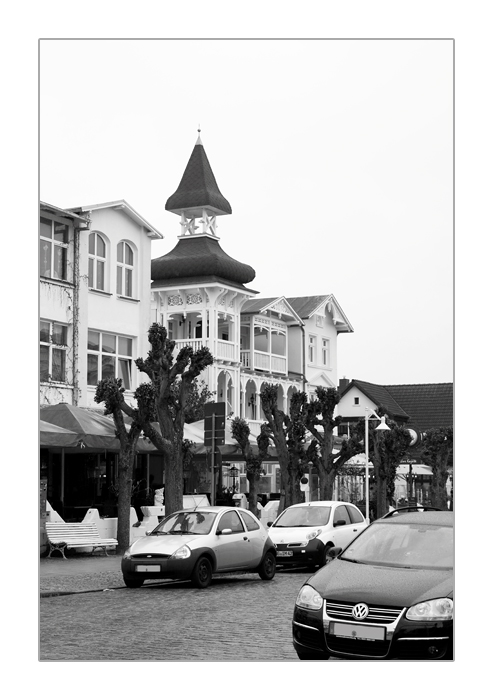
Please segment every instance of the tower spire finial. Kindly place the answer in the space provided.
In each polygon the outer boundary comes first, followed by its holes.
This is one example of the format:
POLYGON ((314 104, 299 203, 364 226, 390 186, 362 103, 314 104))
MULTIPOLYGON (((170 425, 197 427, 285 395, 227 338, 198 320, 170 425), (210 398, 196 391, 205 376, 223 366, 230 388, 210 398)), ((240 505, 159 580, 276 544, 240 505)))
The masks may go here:
POLYGON ((200 134, 201 132, 200 123, 199 123, 197 131, 198 131, 198 138, 196 144, 197 145, 203 145, 201 139, 200 134))

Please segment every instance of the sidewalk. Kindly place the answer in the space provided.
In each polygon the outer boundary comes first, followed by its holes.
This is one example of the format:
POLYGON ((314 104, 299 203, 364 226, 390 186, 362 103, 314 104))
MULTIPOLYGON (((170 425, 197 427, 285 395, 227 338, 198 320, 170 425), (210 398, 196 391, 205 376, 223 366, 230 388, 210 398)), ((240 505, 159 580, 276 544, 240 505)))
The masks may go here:
POLYGON ((78 592, 99 590, 124 586, 120 566, 122 556, 109 552, 107 556, 97 552, 93 555, 89 554, 78 554, 70 553, 67 559, 63 559, 61 555, 56 553, 49 558, 44 557, 39 559, 39 573, 40 593, 42 597, 72 592, 78 592))

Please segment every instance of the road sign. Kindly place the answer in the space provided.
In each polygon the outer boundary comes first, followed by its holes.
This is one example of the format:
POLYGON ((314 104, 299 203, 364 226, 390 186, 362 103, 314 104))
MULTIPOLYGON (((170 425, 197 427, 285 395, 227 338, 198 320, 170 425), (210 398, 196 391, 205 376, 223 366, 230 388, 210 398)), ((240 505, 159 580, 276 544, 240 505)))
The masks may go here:
POLYGON ((226 409, 224 401, 217 403, 209 403, 204 405, 204 446, 209 447, 220 445, 224 445, 225 441, 225 429, 226 409))

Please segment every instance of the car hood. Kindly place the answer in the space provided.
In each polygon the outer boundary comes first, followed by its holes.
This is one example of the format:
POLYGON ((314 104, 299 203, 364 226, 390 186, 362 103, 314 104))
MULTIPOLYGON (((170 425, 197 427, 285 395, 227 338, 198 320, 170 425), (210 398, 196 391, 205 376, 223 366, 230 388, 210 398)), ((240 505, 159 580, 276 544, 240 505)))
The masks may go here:
POLYGON ((297 542, 306 540, 307 535, 321 527, 314 526, 312 527, 288 527, 284 528, 282 527, 270 528, 268 533, 273 542, 277 544, 280 543, 286 543, 297 542))
POLYGON ((453 570, 407 569, 354 563, 335 559, 317 572, 307 581, 326 599, 361 603, 408 607, 424 600, 440 597, 452 596, 453 586, 453 570))
POLYGON ((164 554, 171 555, 179 548, 185 544, 190 545, 194 541, 203 536, 191 535, 149 535, 138 539, 130 548, 130 554, 133 556, 141 554, 164 554))

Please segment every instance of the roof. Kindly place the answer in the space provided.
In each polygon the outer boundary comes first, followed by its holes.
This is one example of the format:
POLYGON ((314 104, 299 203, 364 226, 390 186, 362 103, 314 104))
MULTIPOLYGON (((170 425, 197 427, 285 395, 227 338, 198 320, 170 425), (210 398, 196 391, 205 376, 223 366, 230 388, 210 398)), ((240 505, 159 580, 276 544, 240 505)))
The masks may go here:
POLYGON ((332 314, 334 322, 339 332, 352 332, 353 328, 333 295, 326 295, 299 297, 280 297, 258 298, 246 302, 242 308, 242 314, 260 313, 282 299, 294 312, 294 317, 298 320, 308 319, 318 311, 321 314, 325 314, 325 307, 329 304, 329 310, 332 314))
POLYGON ((250 266, 233 259, 222 250, 218 240, 208 236, 190 236, 179 239, 174 249, 165 255, 151 261, 151 276, 155 288, 158 282, 194 277, 203 278, 212 276, 219 277, 237 284, 243 284, 252 281, 255 277, 255 270, 250 266))
POLYGON ((220 191, 205 151, 199 136, 178 187, 174 194, 169 197, 165 209, 178 214, 185 210, 195 210, 194 215, 202 215, 202 209, 206 208, 219 215, 232 213, 231 206, 220 191))
POLYGON ((239 284, 223 278, 212 275, 203 276, 183 277, 178 280, 168 279, 170 280, 160 280, 152 281, 151 286, 151 290, 170 289, 176 289, 177 285, 181 288, 204 286, 204 285, 217 284, 223 286, 230 287, 254 294, 259 293, 255 290, 250 289, 241 284, 239 284))
POLYGON ((294 320, 297 324, 302 325, 303 322, 291 305, 287 301, 285 297, 271 297, 269 298, 257 298, 249 300, 243 305, 241 313, 244 314, 257 314, 266 313, 268 311, 287 321, 294 320))
POLYGON ((40 212, 48 212, 62 217, 66 217, 75 220, 83 221, 87 223, 89 222, 88 218, 84 216, 74 213, 74 211, 62 209, 41 201, 40 202, 40 212))
POLYGON ((396 421, 402 420, 406 422, 406 427, 412 427, 418 432, 424 432, 433 428, 453 426, 453 383, 421 384, 389 385, 379 385, 359 380, 352 380, 341 393, 341 398, 352 388, 357 388, 378 406, 383 406, 396 421))
POLYGON ((163 235, 154 227, 148 222, 132 207, 124 200, 118 200, 116 201, 70 208, 69 211, 82 213, 87 212, 90 216, 90 212, 102 209, 110 209, 121 210, 132 220, 139 225, 143 226, 149 238, 154 239, 163 239, 163 235))

